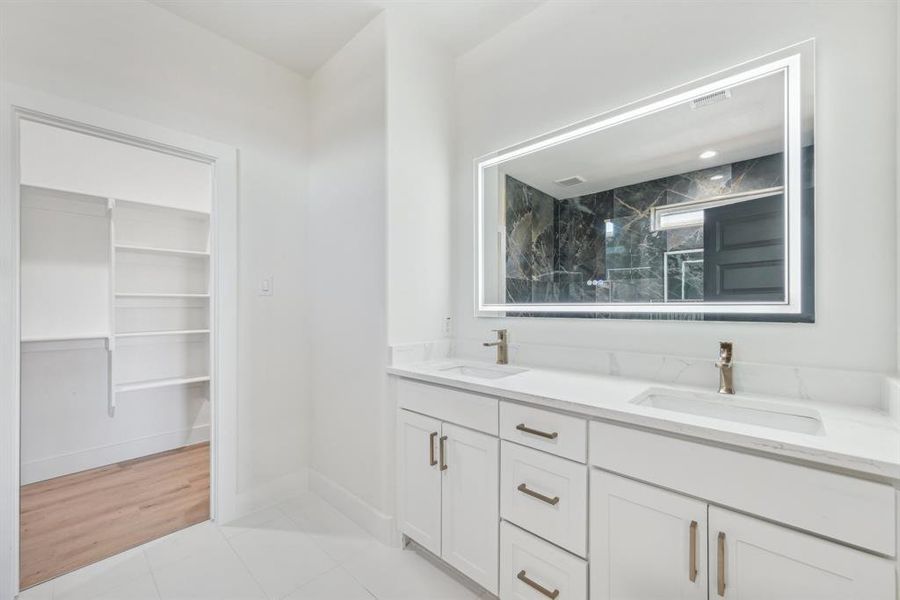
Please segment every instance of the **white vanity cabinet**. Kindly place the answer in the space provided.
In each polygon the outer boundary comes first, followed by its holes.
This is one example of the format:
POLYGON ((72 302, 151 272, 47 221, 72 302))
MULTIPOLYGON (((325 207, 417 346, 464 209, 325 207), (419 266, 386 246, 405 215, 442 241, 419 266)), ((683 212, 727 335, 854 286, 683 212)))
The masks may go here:
POLYGON ((442 431, 442 423, 438 420, 401 409, 398 420, 398 481, 398 497, 400 530, 432 553, 441 555, 441 505, 442 481, 437 448, 442 431))
POLYGON ((721 508, 709 506, 709 598, 741 600, 847 600, 852 599, 891 600, 895 598, 894 563, 838 544, 721 508))
POLYGON ((497 438, 444 422, 441 437, 444 441, 446 450, 443 465, 441 495, 442 532, 441 557, 454 567, 493 593, 497 593, 499 533, 498 497, 499 493, 499 442, 497 438))
POLYGON ((591 600, 721 599, 744 600, 896 600, 895 561, 876 554, 895 555, 896 505, 893 488, 883 484, 612 424, 594 422, 590 429, 590 451, 593 468, 591 476, 591 600), (756 519, 736 510, 760 515, 756 519), (867 547, 871 552, 849 547, 867 547))
POLYGON ((401 532, 503 600, 900 600, 897 594, 898 493, 893 484, 683 436, 678 436, 524 402, 502 399, 461 389, 398 378, 393 381, 398 407, 398 521, 401 532))
POLYGON ((499 549, 499 440, 497 436, 497 399, 402 380, 397 382, 398 416, 398 519, 401 532, 495 595, 498 591, 499 549))
POLYGON ((591 599, 596 600, 699 600, 707 598, 707 506, 704 502, 595 469, 591 475, 591 599))
POLYGON ((499 533, 498 497, 499 493, 499 440, 495 437, 405 410, 399 410, 398 504, 401 532, 491 592, 497 593, 499 533))

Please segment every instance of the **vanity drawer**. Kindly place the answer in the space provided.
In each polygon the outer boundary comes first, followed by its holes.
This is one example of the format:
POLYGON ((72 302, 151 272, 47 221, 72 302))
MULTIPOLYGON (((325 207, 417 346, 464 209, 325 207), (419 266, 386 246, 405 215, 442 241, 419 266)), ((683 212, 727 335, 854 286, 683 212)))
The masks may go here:
POLYGON ((541 409, 508 402, 500 402, 500 437, 509 440, 566 458, 584 463, 586 459, 587 420, 541 409))
POLYGON ((500 598, 507 600, 546 600, 558 597, 561 600, 587 600, 587 562, 572 555, 535 536, 530 534, 507 522, 502 522, 500 530, 500 598))
POLYGON ((504 441, 501 444, 501 482, 500 505, 501 517, 581 556, 586 556, 587 508, 587 469, 584 465, 504 441))
POLYGON ((888 485, 729 449, 608 423, 592 422, 590 426, 590 462, 597 467, 722 505, 890 556, 896 555, 896 503, 893 488, 888 485))
POLYGON ((497 436, 498 432, 498 399, 451 388, 396 377, 396 395, 398 407, 497 436))

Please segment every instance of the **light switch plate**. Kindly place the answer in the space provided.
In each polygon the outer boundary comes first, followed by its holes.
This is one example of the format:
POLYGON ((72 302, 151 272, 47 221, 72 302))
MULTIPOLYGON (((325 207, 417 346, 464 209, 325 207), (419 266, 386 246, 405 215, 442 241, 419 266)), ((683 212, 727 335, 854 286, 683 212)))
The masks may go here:
POLYGON ((452 322, 450 316, 446 316, 443 321, 442 328, 442 332, 444 337, 450 337, 452 334, 452 322))
POLYGON ((258 296, 272 296, 273 292, 274 278, 270 276, 260 280, 258 291, 258 296))

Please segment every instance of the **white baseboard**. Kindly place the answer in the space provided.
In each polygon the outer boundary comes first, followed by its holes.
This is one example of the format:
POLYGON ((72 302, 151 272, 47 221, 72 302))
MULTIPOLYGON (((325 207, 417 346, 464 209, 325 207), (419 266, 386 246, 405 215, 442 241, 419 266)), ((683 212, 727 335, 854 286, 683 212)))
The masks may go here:
POLYGON ((242 493, 237 494, 234 500, 234 513, 229 515, 221 514, 219 520, 225 523, 240 517, 272 506, 290 498, 309 491, 308 471, 306 467, 265 483, 257 485, 242 493))
POLYGON ((72 473, 133 459, 210 440, 210 425, 201 425, 189 429, 158 434, 99 447, 90 448, 67 454, 58 455, 22 463, 20 473, 21 485, 37 482, 72 473))
POLYGON ((394 517, 386 514, 375 508, 339 484, 313 469, 309 469, 309 489, 321 497, 349 518, 362 527, 385 545, 398 545, 399 537, 395 534, 394 517))

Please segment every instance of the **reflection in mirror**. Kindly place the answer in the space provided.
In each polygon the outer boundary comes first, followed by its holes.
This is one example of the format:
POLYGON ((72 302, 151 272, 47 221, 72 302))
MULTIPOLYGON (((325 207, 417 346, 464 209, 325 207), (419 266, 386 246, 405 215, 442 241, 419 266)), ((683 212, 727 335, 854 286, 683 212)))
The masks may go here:
MULTIPOLYGON (((811 225, 801 230, 804 199, 811 210, 813 170, 812 85, 804 86, 799 99, 799 59, 793 68, 780 64, 734 76, 724 86, 696 86, 702 93, 683 93, 681 100, 637 116, 625 115, 619 122, 569 138, 562 135, 481 162, 482 273, 480 309, 519 313, 665 313, 721 318, 732 313, 758 318, 762 314, 787 313, 791 320, 811 320, 811 288, 805 304, 800 303, 803 237, 811 240, 811 225)), ((810 288, 811 272, 804 279, 810 288)))

